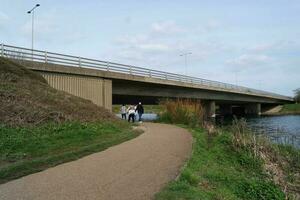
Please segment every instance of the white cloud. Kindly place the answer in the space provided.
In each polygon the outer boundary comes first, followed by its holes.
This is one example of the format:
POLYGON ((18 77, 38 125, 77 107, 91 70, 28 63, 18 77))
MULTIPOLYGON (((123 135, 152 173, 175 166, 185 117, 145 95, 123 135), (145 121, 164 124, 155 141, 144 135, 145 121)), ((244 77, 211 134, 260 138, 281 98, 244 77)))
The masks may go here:
POLYGON ((163 44, 143 44, 136 46, 142 50, 151 51, 168 51, 169 49, 169 47, 167 45, 163 44))
POLYGON ((256 53, 264 53, 277 51, 294 50, 298 49, 298 51, 300 46, 299 43, 300 42, 288 40, 279 40, 281 41, 277 41, 265 43, 261 43, 254 45, 247 49, 249 52, 256 53))
POLYGON ((151 68, 155 68, 155 66, 172 66, 173 71, 177 65, 178 71, 182 72, 183 58, 178 55, 188 51, 193 53, 189 57, 189 64, 191 64, 204 61, 214 54, 229 50, 225 48, 223 43, 216 40, 212 41, 205 41, 197 40, 197 33, 195 36, 195 29, 189 29, 186 27, 181 27, 173 21, 169 21, 165 21, 152 23, 146 31, 133 35, 127 35, 118 37, 115 41, 115 44, 104 56, 119 62, 131 63, 137 65, 145 66, 151 63, 151 68))
POLYGON ((165 21, 161 22, 157 22, 152 24, 151 27, 151 31, 156 34, 167 34, 167 35, 171 34, 175 34, 185 32, 185 28, 184 30, 183 28, 178 26, 174 21, 165 21))
POLYGON ((4 13, 0 11, 0 27, 2 30, 2 27, 8 23, 10 19, 7 14, 4 13))
POLYGON ((245 69, 254 68, 255 68, 258 66, 259 66, 270 63, 273 59, 270 57, 266 55, 258 54, 245 54, 233 59, 231 59, 226 61, 226 64, 235 67, 239 67, 239 68, 235 70, 241 71, 245 69))
MULTIPOLYGON (((60 42, 62 41, 66 43, 70 43, 75 42, 84 38, 85 37, 82 30, 76 25, 76 21, 71 21, 67 23, 61 23, 61 19, 58 14, 56 10, 50 10, 50 11, 43 13, 39 14, 41 13, 36 14, 34 27, 34 31, 35 37, 41 41, 46 42, 54 42, 52 41, 60 42)), ((31 17, 30 16, 24 25, 20 28, 22 34, 27 37, 31 35, 32 25, 31 17)))

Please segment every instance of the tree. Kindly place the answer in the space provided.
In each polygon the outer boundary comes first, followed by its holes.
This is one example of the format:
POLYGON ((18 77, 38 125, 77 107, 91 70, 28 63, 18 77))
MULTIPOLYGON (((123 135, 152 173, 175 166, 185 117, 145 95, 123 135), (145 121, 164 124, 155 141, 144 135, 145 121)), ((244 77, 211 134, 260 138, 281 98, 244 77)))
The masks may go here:
POLYGON ((300 88, 298 88, 294 90, 295 95, 294 98, 297 104, 298 103, 300 102, 300 88))

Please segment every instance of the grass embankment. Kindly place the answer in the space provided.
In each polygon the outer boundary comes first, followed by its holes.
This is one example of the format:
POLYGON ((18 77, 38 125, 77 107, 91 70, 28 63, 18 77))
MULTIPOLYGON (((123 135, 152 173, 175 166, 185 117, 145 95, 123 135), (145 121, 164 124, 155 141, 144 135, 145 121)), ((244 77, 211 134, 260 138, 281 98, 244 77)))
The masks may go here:
POLYGON ((279 114, 300 114, 300 104, 285 104, 280 111, 279 114))
POLYGON ((23 66, 6 59, 0 58, 0 123, 12 126, 34 126, 45 123, 52 122, 61 123, 67 121, 75 121, 86 122, 106 120, 116 120, 116 117, 107 110, 102 107, 99 107, 90 101, 53 88, 48 85, 46 80, 39 74, 27 69, 23 66))
POLYGON ((1 126, 0 129, 0 184, 10 180, 54 166, 58 164, 77 159, 86 155, 103 150, 109 147, 123 142, 136 137, 138 133, 133 132, 128 123, 120 122, 95 122, 91 123, 69 122, 59 124, 46 124, 38 127, 16 128, 1 126))
MULTIPOLYGON (((230 128, 226 128, 216 129, 208 123, 199 121, 199 124, 191 123, 186 119, 181 119, 183 124, 190 129, 194 139, 193 152, 190 159, 177 180, 172 182, 165 187, 161 192, 156 195, 156 200, 196 199, 245 199, 253 200, 268 199, 272 200, 289 198, 290 199, 296 199, 300 197, 300 151, 288 146, 277 145, 270 143, 265 137, 257 137, 248 130, 244 121, 235 120, 230 128), (207 129, 198 128, 202 126, 207 129)), ((166 102, 164 116, 168 116, 172 113, 173 118, 167 117, 166 122, 180 123, 178 116, 186 116, 186 118, 199 115, 201 109, 194 106, 192 101, 178 101, 174 102, 166 102), (176 105, 176 107, 170 105, 176 105)))
POLYGON ((109 147, 138 136, 128 123, 121 122, 111 113, 103 107, 98 107, 90 101, 72 95, 65 92, 56 90, 48 85, 46 80, 40 75, 31 71, 20 65, 6 59, 0 58, 0 183, 32 173, 43 170, 61 163, 77 159, 83 156, 96 152, 101 151, 109 147))
POLYGON ((267 199, 272 200, 285 198, 284 194, 279 187, 275 185, 272 181, 268 180, 267 176, 264 172, 262 163, 260 160, 253 157, 246 151, 236 151, 231 148, 231 138, 230 133, 224 132, 212 138, 208 138, 205 129, 191 129, 194 139, 193 154, 181 174, 178 180, 171 183, 163 190, 157 194, 156 199, 163 200, 188 199, 249 199, 267 199))

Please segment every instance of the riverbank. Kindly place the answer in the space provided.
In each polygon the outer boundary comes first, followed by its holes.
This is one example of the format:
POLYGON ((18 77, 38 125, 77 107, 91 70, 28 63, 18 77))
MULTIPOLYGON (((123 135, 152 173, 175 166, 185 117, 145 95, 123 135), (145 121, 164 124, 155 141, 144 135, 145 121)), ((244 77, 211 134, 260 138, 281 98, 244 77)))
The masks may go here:
POLYGON ((254 134, 248 127, 245 120, 233 119, 232 125, 217 128, 203 118, 203 109, 197 107, 199 104, 187 100, 165 101, 165 112, 161 115, 159 120, 169 123, 182 124, 191 131, 194 138, 193 152, 191 157, 178 179, 167 185, 161 192, 156 195, 156 200, 197 199, 243 199, 258 200, 262 199, 283 200, 286 198, 293 199, 300 199, 300 151, 290 146, 273 144, 266 137, 254 134))
POLYGON ((279 115, 300 115, 300 104, 285 104, 279 107, 281 108, 279 109, 274 112, 268 112, 261 114, 266 116, 279 115))
POLYGON ((284 106, 283 104, 282 111, 281 109, 279 113, 282 114, 300 114, 300 104, 286 104, 284 106))
POLYGON ((264 199, 281 200, 285 199, 284 188, 292 200, 299 191, 300 185, 298 177, 294 176, 299 172, 300 166, 300 152, 290 147, 273 145, 265 145, 265 147, 261 147, 263 157, 259 156, 259 150, 257 150, 257 155, 254 154, 253 149, 250 144, 245 146, 236 143, 237 141, 233 133, 228 130, 222 129, 210 136, 206 130, 199 128, 189 128, 194 138, 193 152, 191 157, 178 179, 168 184, 161 192, 156 195, 157 200, 195 199, 244 199, 255 200, 264 199), (273 158, 276 162, 269 159, 273 158))

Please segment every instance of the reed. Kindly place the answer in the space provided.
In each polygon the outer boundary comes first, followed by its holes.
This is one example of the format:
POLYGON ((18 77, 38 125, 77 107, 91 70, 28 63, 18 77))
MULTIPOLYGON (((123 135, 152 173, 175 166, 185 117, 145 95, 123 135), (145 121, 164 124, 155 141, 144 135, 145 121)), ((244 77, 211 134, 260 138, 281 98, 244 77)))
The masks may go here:
POLYGON ((160 101, 160 105, 162 109, 162 111, 159 117, 159 121, 168 123, 179 124, 183 124, 187 125, 191 127, 203 126, 204 118, 204 110, 199 100, 184 99, 168 100, 169 99, 160 101))

